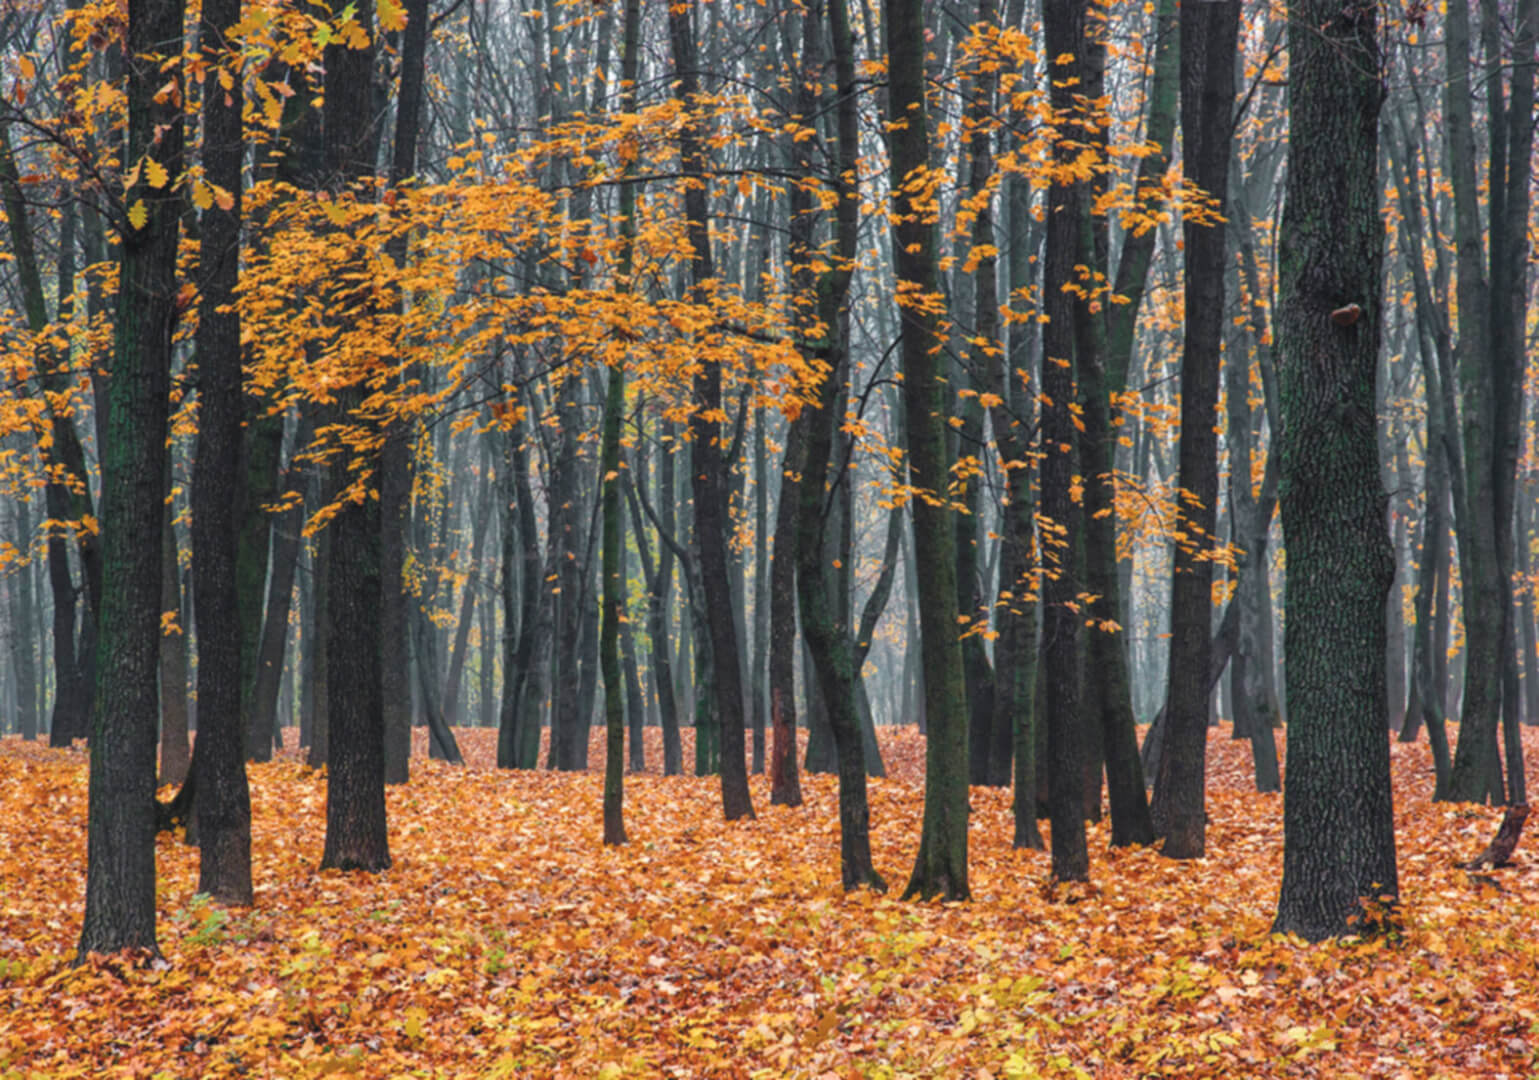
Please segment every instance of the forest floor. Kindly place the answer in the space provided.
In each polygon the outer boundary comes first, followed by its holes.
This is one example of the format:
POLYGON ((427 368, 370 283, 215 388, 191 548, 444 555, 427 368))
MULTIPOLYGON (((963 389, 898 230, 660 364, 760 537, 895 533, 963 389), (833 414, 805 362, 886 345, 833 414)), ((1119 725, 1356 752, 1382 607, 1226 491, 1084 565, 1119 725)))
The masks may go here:
MULTIPOLYGON (((85 861, 86 755, 0 739, 0 1077, 767 1077, 1133 1077, 1137 1076, 1536 1077, 1539 1069, 1539 835, 1526 836, 1512 867, 1473 875, 1455 865, 1480 853, 1497 830, 1499 809, 1430 804, 1430 759, 1424 745, 1393 745, 1403 926, 1397 934, 1311 946, 1269 934, 1281 865, 1281 796, 1252 792, 1248 745, 1215 732, 1210 743, 1208 859, 1175 864, 1148 850, 1108 852, 1106 824, 1091 826, 1092 886, 1049 890, 1046 853, 1012 850, 1008 791, 973 790, 971 904, 918 904, 898 900, 919 842, 924 741, 911 730, 880 733, 891 776, 872 785, 874 859, 893 893, 840 892, 835 788, 831 777, 804 777, 805 807, 770 807, 765 777, 752 778, 758 820, 723 824, 716 780, 635 775, 626 782, 627 847, 600 847, 601 746, 596 734, 590 774, 514 773, 492 769, 493 733, 461 730, 467 769, 417 759, 411 783, 389 791, 393 869, 377 876, 317 871, 324 833, 325 779, 291 758, 252 768, 256 906, 225 913, 195 898, 197 853, 167 834, 159 845, 161 961, 136 966, 114 958, 71 967, 81 919, 85 861)), ((1527 730, 1529 762, 1539 759, 1539 730, 1527 730)))

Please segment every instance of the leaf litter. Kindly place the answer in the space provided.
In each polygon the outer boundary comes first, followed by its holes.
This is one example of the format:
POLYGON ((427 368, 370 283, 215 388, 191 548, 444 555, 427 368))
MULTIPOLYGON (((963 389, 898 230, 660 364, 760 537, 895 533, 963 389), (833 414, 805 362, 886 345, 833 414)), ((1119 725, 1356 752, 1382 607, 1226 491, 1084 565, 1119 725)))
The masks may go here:
MULTIPOLYGON (((158 841, 161 960, 110 956, 72 967, 85 887, 86 753, 0 739, 0 1077, 840 1077, 1141 1077, 1145 1076, 1528 1077, 1539 1075, 1539 880, 1529 836, 1510 867, 1473 875, 1455 864, 1480 852, 1498 828, 1500 808, 1431 803, 1431 762, 1425 746, 1393 743, 1403 923, 1400 932, 1311 946, 1269 933, 1281 867, 1281 797, 1252 791, 1248 744, 1214 732, 1209 744, 1208 859, 1175 863, 1149 850, 1107 851, 1108 823, 1091 824, 1092 885, 1049 889, 1046 853, 1012 850, 1009 790, 972 789, 971 903, 942 905, 839 890, 836 786, 830 776, 803 777, 804 807, 770 807, 765 777, 752 778, 757 820, 723 823, 715 778, 627 776, 628 847, 601 847, 602 732, 596 732, 587 774, 495 770, 495 732, 460 730, 466 769, 426 760, 420 731, 412 782, 388 791, 394 868, 376 876, 317 871, 324 834, 325 777, 290 755, 252 769, 254 908, 225 910, 196 896, 197 853, 170 834, 158 841)), ((873 858, 899 889, 917 851, 923 792, 923 738, 907 729, 879 733, 891 777, 871 782, 873 858)), ((647 731, 649 762, 662 760, 658 732, 647 731)), ((1539 753, 1539 729, 1525 730, 1529 758, 1539 753)))

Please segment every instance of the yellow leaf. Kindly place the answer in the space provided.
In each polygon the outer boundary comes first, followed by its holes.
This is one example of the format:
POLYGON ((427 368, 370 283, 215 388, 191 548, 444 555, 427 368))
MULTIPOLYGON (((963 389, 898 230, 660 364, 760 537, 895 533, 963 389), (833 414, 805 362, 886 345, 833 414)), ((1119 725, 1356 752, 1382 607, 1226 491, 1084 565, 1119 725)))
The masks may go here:
POLYGON ((169 181, 169 174, 165 167, 152 157, 146 157, 145 164, 146 181, 154 189, 163 189, 169 181))
POLYGON ((36 74, 35 66, 32 60, 24 54, 18 57, 17 62, 19 72, 22 78, 29 81, 35 78, 36 74))
POLYGON ((145 227, 148 219, 148 210, 143 200, 139 198, 128 211, 128 220, 133 229, 137 230, 145 227))
POLYGON ((204 181, 199 180, 194 183, 192 194, 192 201, 199 210, 207 211, 211 208, 214 202, 212 190, 204 181))
POLYGON ((403 6, 394 0, 379 0, 377 11, 381 29, 387 32, 397 32, 404 29, 407 23, 407 19, 403 6))

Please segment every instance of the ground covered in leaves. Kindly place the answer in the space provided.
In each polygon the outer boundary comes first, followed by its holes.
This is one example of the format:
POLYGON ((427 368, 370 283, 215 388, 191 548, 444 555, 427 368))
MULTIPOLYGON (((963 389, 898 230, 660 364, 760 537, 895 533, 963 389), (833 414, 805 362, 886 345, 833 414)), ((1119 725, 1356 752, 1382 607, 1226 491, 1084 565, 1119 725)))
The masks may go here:
MULTIPOLYGON (((741 1077, 1530 1076, 1539 1075, 1539 842, 1528 836, 1513 867, 1473 875, 1454 864, 1477 855, 1497 830, 1499 810, 1430 805, 1430 762, 1424 746, 1394 746, 1404 929, 1397 935, 1311 947, 1269 934, 1281 862, 1281 797, 1250 792, 1248 745, 1215 733, 1210 745, 1208 859, 1179 865, 1148 851, 1107 853, 1105 824, 1092 827, 1093 886, 1071 892, 1046 890, 1047 855, 1012 849, 1008 792, 973 791, 972 904, 939 906, 838 890, 836 792, 831 777, 804 778, 805 807, 771 808, 765 778, 754 777, 757 821, 723 824, 714 779, 627 777, 627 848, 600 847, 600 775, 497 772, 491 732, 461 732, 470 766, 415 761, 412 783, 389 792, 393 870, 377 876, 317 872, 324 831, 325 777, 289 759, 253 768, 255 908, 224 912, 195 898, 196 854, 168 835, 159 843, 162 963, 70 966, 81 917, 85 852, 86 754, 0 740, 0 1077, 536 1077, 712 1076, 741 1077)), ((922 797, 923 739, 906 731, 882 733, 892 778, 872 785, 874 850, 878 867, 900 892, 918 844, 922 797)))

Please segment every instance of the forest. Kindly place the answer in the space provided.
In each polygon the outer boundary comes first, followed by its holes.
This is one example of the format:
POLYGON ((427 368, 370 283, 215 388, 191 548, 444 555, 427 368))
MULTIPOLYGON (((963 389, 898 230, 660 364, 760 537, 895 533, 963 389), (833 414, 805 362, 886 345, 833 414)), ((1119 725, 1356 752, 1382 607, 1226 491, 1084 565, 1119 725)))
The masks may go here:
POLYGON ((1526 1076, 1539 1069, 1538 879, 1525 855, 1526 755, 1539 751, 1539 556, 1534 184, 1539 0, 754 0, 7 0, 0 12, 0 946, 0 1076, 1100 1076, 1195 1075, 1526 1076))

